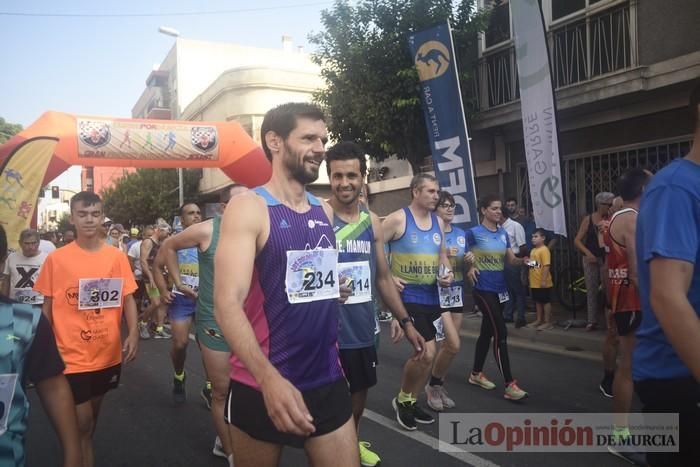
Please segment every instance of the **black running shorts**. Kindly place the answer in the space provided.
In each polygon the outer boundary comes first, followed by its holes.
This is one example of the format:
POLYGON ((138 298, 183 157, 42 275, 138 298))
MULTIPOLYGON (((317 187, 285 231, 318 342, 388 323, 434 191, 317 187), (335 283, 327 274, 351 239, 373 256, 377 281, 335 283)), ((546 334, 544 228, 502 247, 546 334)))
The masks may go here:
POLYGON ((349 385, 350 393, 353 394, 367 389, 377 384, 377 375, 376 368, 378 364, 377 352, 374 346, 355 349, 340 349, 340 361, 349 385))
POLYGON ((112 389, 116 389, 119 385, 121 372, 121 364, 104 369, 91 372, 75 373, 65 375, 73 394, 75 405, 80 404, 88 401, 96 397, 102 396, 112 389))
POLYGON ((441 313, 448 310, 443 310, 437 305, 427 305, 411 303, 403 303, 409 315, 414 320, 414 325, 419 334, 423 337, 426 342, 435 339, 436 329, 434 325, 434 321, 441 317, 441 313))
MULTIPOLYGON (((258 390, 247 385, 231 380, 229 392, 225 406, 224 415, 226 422, 233 425, 255 439, 270 443, 298 448, 303 448, 307 438, 278 431, 267 413, 262 393, 258 390)), ((351 401, 347 383, 345 379, 341 379, 333 383, 310 390, 302 392, 303 399, 312 417, 316 431, 309 436, 316 437, 333 432, 348 422, 352 415, 351 401)))

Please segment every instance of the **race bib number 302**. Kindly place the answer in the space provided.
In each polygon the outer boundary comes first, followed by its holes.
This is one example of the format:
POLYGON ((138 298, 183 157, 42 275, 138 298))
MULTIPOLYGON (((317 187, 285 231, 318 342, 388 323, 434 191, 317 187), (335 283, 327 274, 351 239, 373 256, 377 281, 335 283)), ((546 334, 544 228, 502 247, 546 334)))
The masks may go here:
POLYGON ((79 295, 78 310, 84 310, 102 308, 112 308, 121 307, 122 301, 122 290, 123 278, 106 278, 104 279, 79 279, 79 295))
POLYGON ((344 304, 365 303, 371 301, 372 297, 371 292, 371 274, 368 260, 356 262, 340 263, 338 275, 342 282, 353 291, 344 304))
POLYGON ((287 251, 287 261, 285 285, 288 300, 291 304, 311 302, 339 297, 339 283, 337 275, 338 253, 337 249, 317 249, 315 250, 297 250, 287 251))

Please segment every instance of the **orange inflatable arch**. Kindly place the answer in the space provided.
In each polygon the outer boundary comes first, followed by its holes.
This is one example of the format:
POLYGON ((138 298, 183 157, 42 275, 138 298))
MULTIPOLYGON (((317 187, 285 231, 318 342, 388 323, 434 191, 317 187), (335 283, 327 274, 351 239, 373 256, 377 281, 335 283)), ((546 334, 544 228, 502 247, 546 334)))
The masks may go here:
POLYGON ((28 227, 36 207, 39 190, 72 165, 149 168, 219 168, 234 181, 250 187, 259 186, 268 181, 271 175, 271 166, 261 149, 237 122, 204 122, 161 120, 123 119, 104 117, 78 116, 53 111, 45 113, 33 124, 13 137, 0 147, 0 223, 5 228, 10 246, 16 248, 19 231, 28 227))

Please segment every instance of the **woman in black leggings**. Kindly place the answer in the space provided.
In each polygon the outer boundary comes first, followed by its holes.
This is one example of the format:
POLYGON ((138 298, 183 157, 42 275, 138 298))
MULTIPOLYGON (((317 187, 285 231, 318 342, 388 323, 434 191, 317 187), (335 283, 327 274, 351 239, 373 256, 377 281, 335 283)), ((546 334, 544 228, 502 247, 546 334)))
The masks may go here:
POLYGON ((468 382, 486 389, 494 389, 496 385, 487 379, 482 370, 492 338, 495 359, 506 384, 504 398, 512 400, 519 400, 527 397, 528 393, 520 389, 511 374, 507 346, 507 332, 502 313, 503 303, 509 299, 508 295, 503 264, 506 260, 512 265, 522 265, 526 259, 516 258, 511 249, 506 231, 499 226, 502 204, 498 196, 490 195, 481 200, 479 206, 483 219, 481 225, 472 228, 467 231, 467 244, 475 256, 475 267, 470 274, 474 284, 473 292, 475 304, 483 314, 480 334, 476 344, 474 365, 468 382))

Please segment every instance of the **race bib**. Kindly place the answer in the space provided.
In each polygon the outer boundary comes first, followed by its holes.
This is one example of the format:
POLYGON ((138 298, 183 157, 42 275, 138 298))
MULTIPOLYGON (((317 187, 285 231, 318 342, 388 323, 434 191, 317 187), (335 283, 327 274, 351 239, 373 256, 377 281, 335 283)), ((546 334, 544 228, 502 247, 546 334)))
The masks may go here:
POLYGON ((7 431, 7 424, 17 381, 18 375, 16 374, 2 374, 0 377, 0 437, 7 431))
POLYGON ((438 286, 440 305, 441 308, 450 308, 463 307, 462 290, 462 286, 440 287, 438 286))
POLYGON ((15 300, 20 303, 31 304, 41 304, 43 301, 43 296, 39 293, 30 289, 18 289, 15 293, 15 300))
POLYGON ((508 292, 500 292, 502 293, 498 293, 499 303, 503 303, 509 300, 509 296, 508 292))
POLYGON ((439 342, 445 339, 444 328, 443 324, 442 317, 438 317, 433 323, 434 326, 436 330, 435 341, 439 342))
POLYGON ((288 300, 291 304, 311 302, 339 297, 339 282, 336 276, 338 251, 334 249, 317 249, 315 250, 297 250, 287 251, 287 259, 285 287, 288 300))
POLYGON ((106 278, 104 279, 79 279, 79 295, 78 310, 84 310, 102 308, 112 308, 121 307, 122 301, 122 290, 123 278, 106 278))
MULTIPOLYGON (((191 288, 193 291, 198 292, 199 284, 199 276, 183 275, 185 274, 181 275, 181 280, 184 285, 191 288)), ((172 293, 183 295, 183 293, 179 291, 175 285, 173 285, 172 293)))
POLYGON ((352 291, 345 303, 348 304, 365 303, 371 301, 371 274, 368 260, 357 262, 339 263, 338 276, 345 286, 349 287, 352 291))

